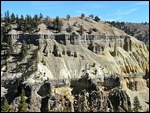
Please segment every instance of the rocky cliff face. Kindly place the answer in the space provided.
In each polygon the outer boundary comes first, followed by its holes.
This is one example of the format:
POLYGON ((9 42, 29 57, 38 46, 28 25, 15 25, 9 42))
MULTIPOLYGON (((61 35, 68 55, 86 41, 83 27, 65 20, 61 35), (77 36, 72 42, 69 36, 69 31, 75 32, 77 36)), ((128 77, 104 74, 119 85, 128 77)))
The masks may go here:
POLYGON ((3 71, 7 68, 4 65, 1 69, 1 85, 3 89, 1 92, 2 103, 5 96, 13 107, 13 111, 17 111, 17 107, 19 103, 19 98, 21 86, 25 89, 28 106, 28 111, 89 111, 127 111, 132 108, 133 100, 134 96, 138 96, 142 105, 143 111, 147 110, 148 106, 147 102, 149 102, 149 87, 149 79, 147 74, 149 71, 149 52, 146 47, 144 43, 114 28, 111 28, 100 21, 100 25, 104 27, 100 29, 106 33, 102 35, 80 35, 74 31, 69 34, 57 34, 45 36, 47 38, 41 38, 43 35, 36 37, 37 40, 30 41, 26 38, 14 38, 13 41, 14 47, 17 48, 12 56, 8 60, 9 64, 7 71, 3 71), (21 47, 19 42, 23 42, 21 41, 23 40, 31 46, 28 50, 28 55, 22 61, 18 61, 20 66, 20 71, 16 73, 13 71, 17 68, 14 67, 17 56, 20 51, 21 47), (29 65, 29 59, 31 59, 33 53, 38 47, 38 57, 34 65, 29 65), (33 67, 36 67, 35 71, 32 73, 33 67), (41 62, 43 58, 45 63, 41 62), (11 90, 10 88, 14 88, 16 90, 11 90), (12 98, 9 94, 13 94, 12 98), (107 31, 109 35, 106 34, 107 31))

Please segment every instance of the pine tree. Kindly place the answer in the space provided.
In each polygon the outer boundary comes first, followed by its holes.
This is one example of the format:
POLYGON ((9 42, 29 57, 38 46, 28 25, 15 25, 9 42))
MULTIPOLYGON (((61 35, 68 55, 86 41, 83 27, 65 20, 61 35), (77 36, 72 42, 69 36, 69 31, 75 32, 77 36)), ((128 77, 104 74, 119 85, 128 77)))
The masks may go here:
POLYGON ((13 51, 12 40, 11 38, 10 38, 8 38, 8 44, 10 51, 10 55, 13 51))
POLYGON ((21 20, 23 23, 24 19, 24 16, 22 14, 21 16, 21 20))
POLYGON ((100 19, 97 15, 95 18, 95 22, 96 20, 97 22, 101 20, 100 19))
POLYGON ((23 42, 21 50, 21 61, 27 54, 27 46, 25 42, 23 42))
POLYGON ((93 32, 91 27, 89 30, 89 34, 91 34, 93 32))
POLYGON ((42 19, 43 17, 42 13, 41 12, 39 18, 42 19))
POLYGON ((11 53, 11 51, 9 47, 7 49, 7 58, 9 58, 11 53))
POLYGON ((92 14, 88 16, 93 19, 94 17, 94 15, 92 14))
POLYGON ((16 21, 18 24, 19 20, 18 15, 16 15, 16 21))
POLYGON ((23 31, 26 32, 28 27, 28 22, 26 18, 24 21, 24 27, 23 31))
POLYGON ((2 29, 1 32, 1 44, 3 42, 4 36, 2 29))
POLYGON ((33 54, 33 58, 35 62, 34 66, 34 70, 37 70, 38 60, 38 50, 35 50, 33 54))
POLYGON ((35 61, 38 57, 38 49, 34 51, 33 55, 33 59, 35 59, 35 61))
POLYGON ((27 105, 25 96, 25 92, 23 88, 22 87, 21 98, 20 105, 18 106, 19 112, 27 112, 27 105))
POLYGON ((5 71, 9 70, 8 69, 8 61, 6 59, 5 66, 6 66, 5 71))
POLYGON ((6 97, 4 103, 1 108, 1 112, 10 112, 11 110, 11 108, 7 101, 6 97))
POLYGON ((56 19, 54 19, 53 23, 53 27, 54 29, 59 31, 60 32, 63 25, 62 19, 61 21, 57 15, 56 19))
POLYGON ((68 22, 70 18, 70 17, 69 13, 67 16, 66 15, 68 22))
POLYGON ((139 100, 137 96, 134 97, 133 107, 134 105, 133 111, 136 112, 140 112, 138 111, 142 110, 142 106, 140 104, 139 100))
POLYGON ((82 20, 85 16, 85 14, 82 13, 81 16, 82 20))
POLYGON ((14 22, 15 20, 15 16, 13 12, 11 15, 11 22, 14 22))

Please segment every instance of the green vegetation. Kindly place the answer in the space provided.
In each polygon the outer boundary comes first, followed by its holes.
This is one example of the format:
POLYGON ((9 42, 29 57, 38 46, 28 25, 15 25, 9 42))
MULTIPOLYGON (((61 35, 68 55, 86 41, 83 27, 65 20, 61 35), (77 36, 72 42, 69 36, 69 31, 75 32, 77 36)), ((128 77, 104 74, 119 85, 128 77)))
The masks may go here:
POLYGON ((36 60, 37 60, 38 56, 38 49, 34 51, 33 54, 33 59, 36 60))
POLYGON ((19 112, 27 112, 27 108, 28 110, 27 105, 25 96, 25 92, 23 88, 22 87, 21 98, 20 105, 18 106, 19 112))
POLYGON ((94 17, 94 15, 92 14, 88 16, 93 19, 94 17))
POLYGON ((59 31, 60 32, 63 25, 62 19, 61 21, 57 15, 56 19, 54 19, 53 23, 53 27, 54 29, 59 31))
POLYGON ((77 53, 75 51, 74 56, 75 57, 77 58, 77 53))
POLYGON ((84 29, 82 25, 81 24, 80 29, 79 31, 81 35, 84 33, 84 29))
POLYGON ((26 56, 28 54, 27 50, 27 46, 25 42, 23 42, 21 49, 20 56, 20 60, 23 60, 26 56))
POLYGON ((11 53, 11 51, 9 47, 8 47, 6 51, 7 55, 7 58, 9 58, 11 53))
POLYGON ((70 17, 69 13, 66 17, 69 22, 70 17))
POLYGON ((17 62, 16 65, 16 72, 19 72, 19 66, 17 62))
POLYGON ((44 64, 42 65, 46 65, 46 63, 44 59, 44 57, 41 62, 44 64))
POLYGON ((135 112, 140 112, 138 111, 142 110, 142 106, 140 104, 139 100, 137 96, 134 97, 133 107, 134 105, 133 110, 135 112))
POLYGON ((96 20, 97 22, 101 20, 100 19, 97 15, 95 18, 95 22, 96 20))
POLYGON ((11 24, 16 24, 17 22, 18 26, 16 29, 17 30, 21 30, 25 33, 26 32, 30 34, 32 34, 32 32, 30 32, 36 28, 39 23, 40 25, 40 21, 43 17, 43 16, 40 12, 39 18, 37 14, 35 15, 34 15, 33 19, 30 15, 26 15, 26 16, 25 18, 22 14, 20 18, 19 18, 17 14, 16 17, 14 13, 13 12, 10 16, 9 13, 9 11, 7 11, 6 13, 5 11, 4 20, 1 21, 5 23, 5 28, 6 28, 5 32, 4 30, 2 30, 3 34, 4 32, 8 33, 11 29, 10 23, 11 24))
POLYGON ((5 97, 4 103, 1 107, 1 112, 11 112, 11 107, 8 103, 6 98, 5 97))
POLYGON ((82 20, 85 16, 85 14, 83 12, 81 15, 82 20))
POLYGON ((32 67, 33 68, 32 72, 37 70, 38 60, 38 49, 36 49, 33 54, 33 57, 32 57, 34 61, 33 65, 34 64, 32 67))
POLYGON ((91 34, 93 31, 91 27, 89 30, 89 34, 91 34))
POLYGON ((149 42, 149 32, 148 25, 149 27, 148 23, 144 22, 146 23, 132 23, 118 22, 113 21, 111 22, 108 21, 106 22, 113 26, 124 31, 126 33, 137 38, 139 40, 143 41, 147 43, 149 42))
POLYGON ((10 49, 10 53, 9 53, 10 55, 13 51, 12 40, 12 38, 8 37, 8 43, 7 41, 8 45, 9 49, 10 49))
POLYGON ((8 69, 8 62, 6 60, 5 65, 6 66, 5 71, 9 70, 8 69))

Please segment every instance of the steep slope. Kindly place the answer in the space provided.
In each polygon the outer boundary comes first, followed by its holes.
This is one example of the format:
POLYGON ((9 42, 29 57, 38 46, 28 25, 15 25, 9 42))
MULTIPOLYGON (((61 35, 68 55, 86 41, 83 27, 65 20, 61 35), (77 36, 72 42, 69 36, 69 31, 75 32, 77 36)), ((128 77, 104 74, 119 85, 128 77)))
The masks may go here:
POLYGON ((108 23, 119 29, 124 31, 126 33, 132 36, 133 36, 139 40, 144 42, 147 46, 149 49, 149 23, 144 22, 146 23, 130 23, 120 22, 116 22, 112 21, 114 22, 106 22, 108 23))
MULTIPOLYGON (((128 94, 129 99, 125 100, 133 103, 133 97, 132 93, 134 92, 134 96, 138 95, 142 104, 143 111, 147 111, 148 105, 146 99, 149 103, 148 90, 149 92, 148 84, 144 83, 149 81, 149 77, 147 76, 149 71, 149 52, 146 47, 144 43, 116 28, 110 26, 102 21, 97 22, 92 19, 88 18, 81 19, 80 17, 73 17, 69 20, 63 19, 63 23, 62 29, 60 33, 56 33, 55 30, 48 30, 44 24, 39 24, 38 29, 40 30, 31 35, 25 34, 21 35, 13 34, 9 36, 13 36, 13 47, 17 48, 11 56, 7 60, 7 65, 2 65, 1 72, 1 86, 5 90, 1 91, 2 97, 6 96, 10 104, 13 103, 13 106, 19 105, 14 103, 18 103, 18 95, 20 95, 20 87, 23 87, 26 91, 26 97, 31 100, 27 103, 30 107, 27 109, 30 111, 44 111, 45 107, 43 108, 40 106, 47 106, 48 103, 52 104, 57 98, 60 102, 56 104, 61 111, 64 111, 60 108, 65 104, 62 102, 68 102, 73 106, 73 96, 74 96, 84 89, 90 94, 94 95, 91 90, 99 90, 103 92, 102 94, 106 96, 105 101, 106 106, 109 106, 107 100, 108 94, 112 92, 111 89, 117 88, 117 91, 119 91, 118 97, 124 89, 126 94, 120 98, 126 98, 128 94), (26 42, 28 47, 28 53, 23 60, 18 60, 19 56, 23 43, 26 42), (68 22, 73 27, 73 31, 69 33, 66 30, 68 26, 68 22), (78 31, 82 25, 84 29, 84 32, 81 36, 78 31), (19 71, 16 73, 16 62, 18 62, 19 67, 19 71), (90 28, 97 29, 90 34, 88 34, 90 28), (62 92, 65 85, 67 94, 67 96, 62 92), (75 85, 70 81, 75 80, 75 85), (18 92, 13 91, 10 89, 16 89, 18 92), (78 88, 82 88, 79 92, 78 88), (72 98, 70 103, 69 98, 72 98), (70 87, 72 86, 72 93, 70 87), (121 92, 118 88, 121 88, 121 92), (34 103, 40 103, 37 105, 34 103), (37 54, 37 57, 34 56, 37 54), (12 94, 12 97, 9 96, 12 94)), ((118 105, 113 105, 112 109, 119 111, 115 106, 120 107, 125 111, 130 108, 125 109, 118 105)), ((49 109, 56 111, 55 107, 49 107, 49 109)), ((111 104, 114 100, 109 100, 111 104)), ((72 108, 71 108, 72 111, 77 111, 72 108)), ((3 55, 5 50, 2 50, 3 55)), ((13 110, 15 111, 15 107, 13 110)))

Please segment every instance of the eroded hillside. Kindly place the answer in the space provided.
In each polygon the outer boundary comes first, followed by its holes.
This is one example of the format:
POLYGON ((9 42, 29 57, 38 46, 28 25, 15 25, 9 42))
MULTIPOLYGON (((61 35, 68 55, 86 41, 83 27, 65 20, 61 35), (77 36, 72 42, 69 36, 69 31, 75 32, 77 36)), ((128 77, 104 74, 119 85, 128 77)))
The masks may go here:
POLYGON ((2 57, 1 58, 1 85, 2 89, 1 94, 1 104, 5 96, 12 107, 13 111, 18 111, 19 99, 20 101, 21 88, 25 89, 25 95, 27 99, 28 111, 48 111, 46 110, 55 111, 128 111, 133 108, 133 99, 137 95, 142 106, 143 111, 146 111, 149 107, 149 85, 149 52, 144 43, 116 28, 110 26, 102 21, 96 21, 90 18, 71 17, 69 20, 65 19, 62 19, 63 25, 60 33, 56 30, 49 28, 43 23, 39 24, 36 30, 32 34, 24 33, 14 29, 5 35, 12 40, 13 52, 7 57, 8 53, 7 49, 8 47, 6 43, 3 43, 1 50, 2 57), (71 31, 67 32, 68 26, 71 26, 71 31), (115 97, 118 101, 113 101, 115 97), (84 32, 80 32, 82 28, 84 32), (81 106, 85 103, 85 107, 81 106))

